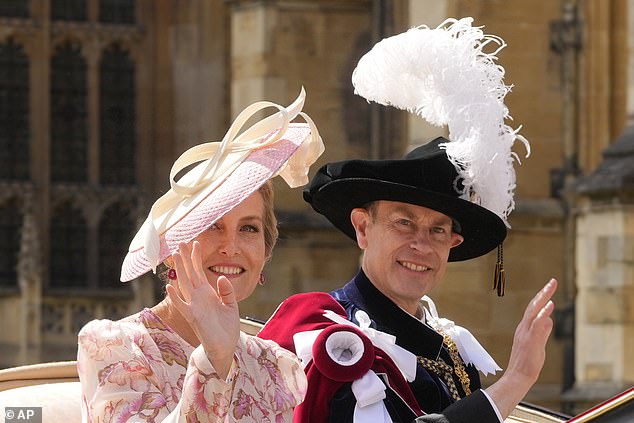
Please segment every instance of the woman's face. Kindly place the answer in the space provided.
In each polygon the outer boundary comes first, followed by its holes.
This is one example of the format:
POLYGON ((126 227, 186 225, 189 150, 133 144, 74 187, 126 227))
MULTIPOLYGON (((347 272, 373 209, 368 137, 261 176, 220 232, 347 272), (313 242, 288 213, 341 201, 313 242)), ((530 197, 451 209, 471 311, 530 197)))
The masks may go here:
POLYGON ((202 253, 202 263, 206 273, 208 281, 215 287, 218 276, 226 276, 232 283, 237 300, 240 301, 248 297, 254 291, 265 262, 265 247, 263 221, 264 211, 264 204, 262 196, 258 190, 250 196, 196 238, 200 244, 202 253))

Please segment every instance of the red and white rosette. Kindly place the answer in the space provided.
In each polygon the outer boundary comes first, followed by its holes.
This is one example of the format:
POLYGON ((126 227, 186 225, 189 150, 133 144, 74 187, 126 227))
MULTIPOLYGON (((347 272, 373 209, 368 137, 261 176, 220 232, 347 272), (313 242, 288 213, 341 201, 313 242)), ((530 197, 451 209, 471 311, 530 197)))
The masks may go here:
POLYGON ((415 355, 397 345, 393 336, 370 327, 370 319, 364 311, 357 311, 355 318, 360 322, 359 326, 327 309, 322 315, 336 323, 323 329, 298 332, 293 337, 296 352, 305 368, 310 362, 327 378, 339 382, 352 382, 351 389, 357 401, 354 412, 354 423, 391 423, 392 421, 383 402, 386 396, 386 387, 382 379, 371 369, 376 356, 375 347, 380 348, 389 356, 407 381, 413 381, 416 374, 416 359, 415 355))

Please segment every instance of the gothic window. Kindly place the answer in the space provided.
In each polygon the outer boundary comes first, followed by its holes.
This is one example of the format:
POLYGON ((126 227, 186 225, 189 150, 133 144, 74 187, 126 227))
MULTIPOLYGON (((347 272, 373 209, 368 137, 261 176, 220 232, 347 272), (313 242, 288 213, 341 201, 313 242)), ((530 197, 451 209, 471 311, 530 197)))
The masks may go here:
POLYGON ((0 206, 0 287, 17 287, 17 262, 20 249, 20 236, 21 232, 22 218, 18 201, 13 200, 0 206))
POLYGON ((87 98, 86 61, 81 56, 78 46, 67 43, 57 51, 52 59, 51 72, 51 177, 54 182, 85 182, 87 178, 87 112, 86 108, 87 98))
POLYGON ((104 23, 121 24, 134 24, 136 20, 135 15, 135 0, 100 0, 99 17, 99 21, 104 23))
POLYGON ((79 288, 84 287, 88 284, 87 277, 87 229, 85 220, 81 213, 69 203, 65 203, 55 210, 50 223, 49 283, 50 288, 79 288))
POLYGON ((85 21, 87 16, 86 9, 87 0, 51 0, 51 20, 74 21, 85 21))
POLYGON ((129 214, 120 204, 115 204, 107 209, 103 216, 99 226, 99 250, 98 254, 99 266, 98 284, 99 288, 110 288, 121 289, 124 285, 119 281, 121 266, 134 232, 135 227, 134 223, 129 214))
POLYGON ((0 179, 13 179, 24 180, 29 178, 29 62, 21 46, 10 40, 0 44, 0 179))
POLYGON ((135 159, 135 72, 134 65, 126 51, 115 45, 104 52, 100 66, 100 179, 102 184, 130 185, 135 183, 135 159))
POLYGON ((0 16, 4 17, 25 18, 29 18, 29 6, 30 0, 5 0, 0 2, 0 16))

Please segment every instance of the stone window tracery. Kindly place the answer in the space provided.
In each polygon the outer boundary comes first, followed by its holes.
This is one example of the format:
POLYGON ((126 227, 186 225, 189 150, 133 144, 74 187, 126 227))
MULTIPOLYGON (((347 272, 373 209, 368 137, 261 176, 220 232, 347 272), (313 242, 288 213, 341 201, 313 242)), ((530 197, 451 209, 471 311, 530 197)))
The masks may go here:
POLYGON ((30 175, 29 168, 29 144, 30 140, 29 127, 29 61, 23 50, 22 46, 10 39, 0 44, 0 179, 15 180, 28 180, 30 175))
POLYGON ((121 265, 128 249, 129 242, 134 234, 135 225, 128 211, 121 203, 110 206, 105 212, 99 226, 99 247, 98 258, 99 262, 98 283, 99 288, 121 289, 126 286, 119 281, 121 265))
POLYGON ((52 0, 50 8, 51 12, 51 20, 72 21, 85 21, 87 17, 87 0, 52 0))
POLYGON ((87 285, 87 228, 85 220, 80 211, 67 202, 56 208, 50 223, 49 284, 49 288, 81 288, 87 285))
POLYGON ((130 185, 135 183, 135 137, 135 125, 136 121, 135 104, 135 67, 127 52, 115 44, 104 51, 100 66, 100 181, 103 185, 130 185))
MULTIPOLYGON (((78 329, 91 318, 120 318, 130 314, 129 305, 152 293, 145 287, 132 290, 133 284, 119 283, 121 262, 137 226, 147 212, 148 201, 146 189, 151 185, 147 175, 151 167, 140 166, 149 158, 134 153, 147 150, 148 132, 152 127, 152 82, 139 86, 138 81, 153 81, 151 48, 153 44, 155 22, 143 13, 165 8, 152 0, 0 0, 0 301, 20 303, 20 313, 15 319, 33 319, 17 344, 0 345, 0 356, 5 364, 25 364, 24 357, 13 354, 22 342, 47 360, 72 359, 78 329)), ((1 329, 12 326, 11 318, 1 329)))
POLYGON ((0 1, 0 16, 4 17, 21 18, 28 18, 30 15, 29 5, 30 1, 28 0, 13 0, 9 1, 0 1))
POLYGON ((80 52, 79 47, 70 43, 65 43, 55 54, 52 59, 51 67, 51 179, 55 182, 85 182, 87 178, 87 104, 86 63, 80 52))
POLYGON ((99 21, 104 23, 121 24, 134 24, 136 20, 135 13, 135 0, 100 0, 99 5, 100 5, 99 12, 99 21))
POLYGON ((21 208, 18 200, 14 198, 0 206, 0 287, 14 288, 18 286, 17 277, 17 273, 18 255, 20 251, 20 247, 22 220, 21 208))

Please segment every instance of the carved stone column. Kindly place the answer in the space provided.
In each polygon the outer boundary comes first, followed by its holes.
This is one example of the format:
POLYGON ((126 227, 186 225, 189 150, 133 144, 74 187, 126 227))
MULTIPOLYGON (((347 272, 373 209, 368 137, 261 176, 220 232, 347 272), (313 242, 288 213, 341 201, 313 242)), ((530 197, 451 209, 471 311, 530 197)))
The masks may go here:
POLYGON ((579 199, 579 213, 577 217, 577 243, 576 266, 577 272, 576 341, 576 387, 565 396, 574 402, 578 410, 609 397, 634 384, 634 363, 631 359, 634 355, 634 293, 634 126, 630 126, 615 143, 604 151, 603 161, 595 172, 581 182, 578 187, 579 199))
MULTIPOLYGON (((172 1, 170 8, 161 12, 161 16, 169 20, 169 38, 165 40, 171 48, 165 52, 157 52, 158 56, 166 62, 161 64, 169 68, 172 86, 171 97, 173 103, 169 118, 173 120, 173 134, 174 138, 173 155, 169 158, 166 169, 159 174, 161 182, 165 181, 172 161, 186 149, 201 142, 220 140, 224 134, 229 113, 226 106, 228 87, 226 83, 227 77, 228 22, 225 2, 221 1, 193 0, 188 2, 172 1)), ((157 34, 161 39, 165 35, 157 34)))
POLYGON ((20 318, 15 320, 20 323, 20 333, 19 358, 18 363, 35 363, 41 361, 41 335, 40 331, 41 313, 42 286, 41 247, 36 218, 33 212, 33 200, 32 195, 25 195, 24 199, 22 232, 18 265, 18 281, 20 289, 20 318))
MULTIPOLYGON (((370 120, 367 103, 353 92, 350 76, 358 60, 372 45, 372 0, 337 1, 333 0, 306 1, 302 0, 273 0, 269 1, 235 0, 230 2, 231 34, 230 38, 231 92, 231 118, 246 106, 256 101, 265 99, 286 105, 298 95, 302 86, 306 89, 307 97, 304 109, 316 123, 326 144, 326 150, 321 160, 330 160, 369 156, 370 120)), ((275 195, 286 207, 305 210, 304 204, 299 193, 279 189, 275 195)))
POLYGON ((615 394, 634 380, 633 369, 627 358, 634 352, 634 346, 629 339, 634 328, 631 309, 634 284, 633 262, 634 206, 632 193, 634 188, 634 128, 623 129, 627 122, 626 113, 632 115, 632 107, 626 104, 626 99, 632 99, 632 91, 627 89, 634 79, 634 67, 625 62, 628 55, 627 47, 634 33, 634 20, 627 15, 632 14, 634 2, 627 0, 611 0, 606 2, 590 1, 583 2, 584 44, 580 56, 578 155, 579 171, 589 175, 578 179, 573 191, 574 216, 576 228, 574 244, 574 268, 576 295, 574 325, 574 368, 575 384, 563 396, 567 411, 574 414, 615 394))
MULTIPOLYGON (((304 111, 315 121, 326 146, 319 163, 353 157, 368 157, 370 153, 370 114, 367 102, 352 92, 351 76, 358 59, 372 46, 373 0, 270 0, 266 1, 234 0, 228 2, 231 22, 230 47, 230 114, 232 119, 246 106, 258 100, 267 100, 286 105, 298 95, 303 85, 307 93, 304 111)), ((266 319, 283 299, 300 290, 330 290, 347 280, 356 267, 358 252, 355 245, 312 211, 302 199, 300 190, 287 188, 283 182, 275 180, 276 207, 280 221, 281 239, 278 243, 272 260, 265 270, 270 286, 256 290, 250 298, 240 304, 240 313, 266 319)))

